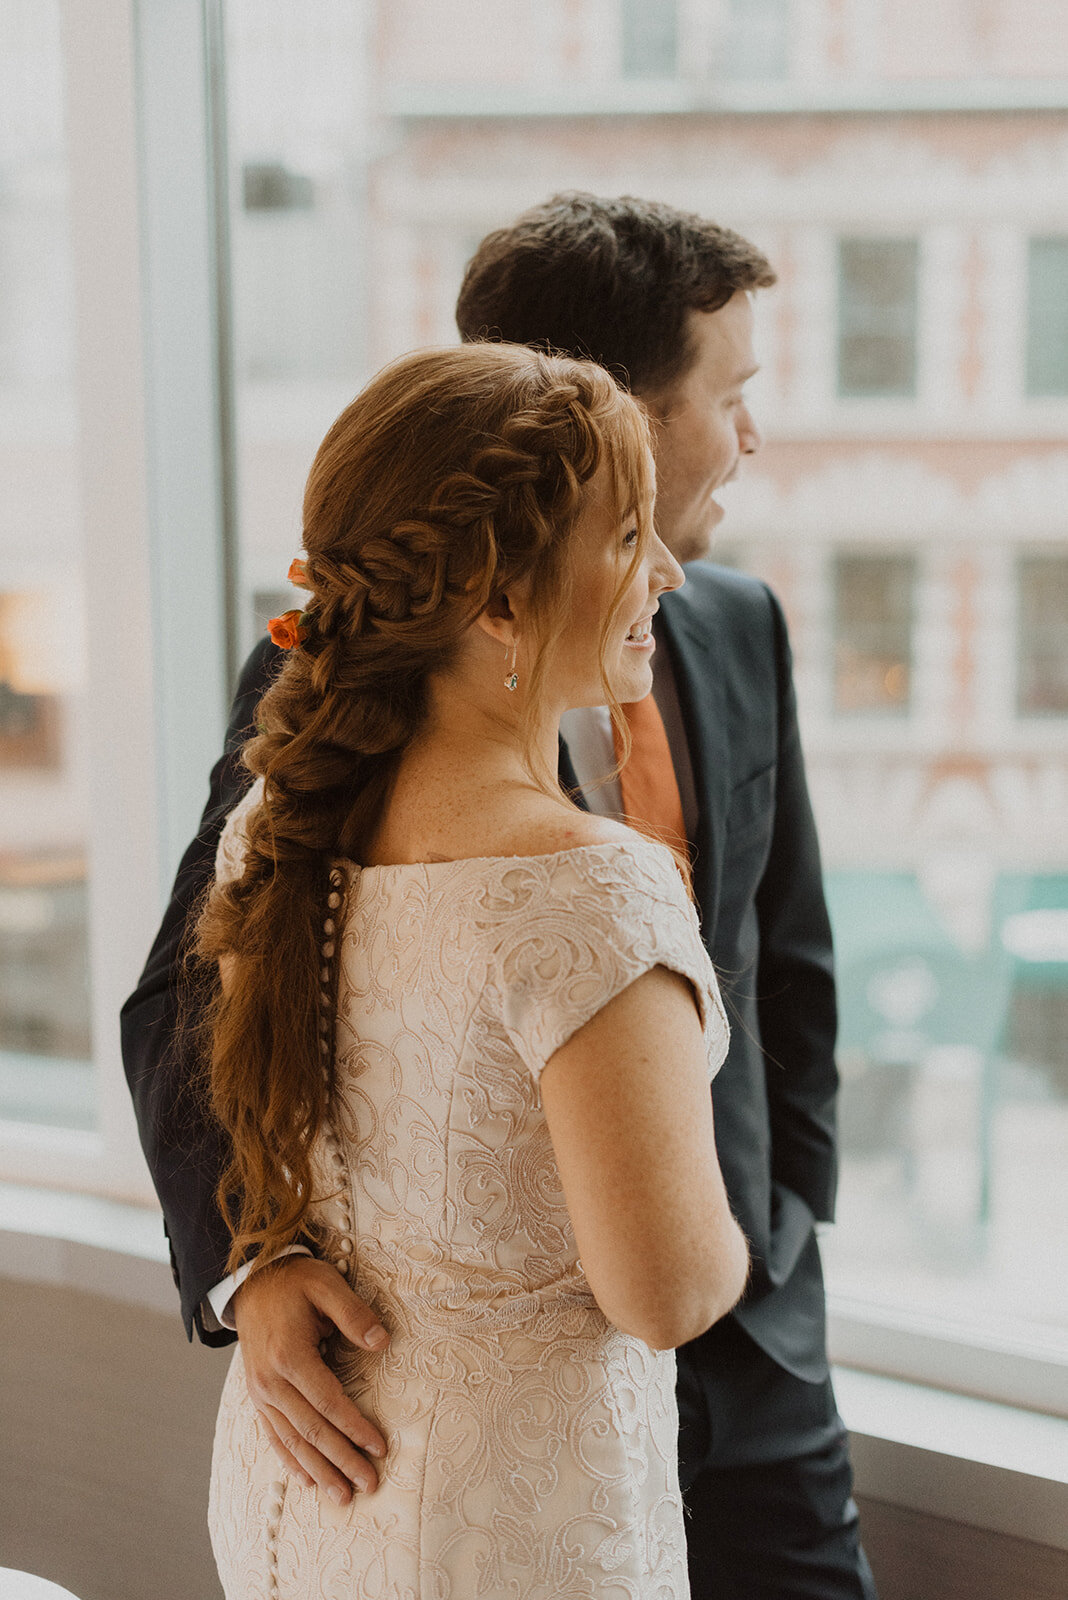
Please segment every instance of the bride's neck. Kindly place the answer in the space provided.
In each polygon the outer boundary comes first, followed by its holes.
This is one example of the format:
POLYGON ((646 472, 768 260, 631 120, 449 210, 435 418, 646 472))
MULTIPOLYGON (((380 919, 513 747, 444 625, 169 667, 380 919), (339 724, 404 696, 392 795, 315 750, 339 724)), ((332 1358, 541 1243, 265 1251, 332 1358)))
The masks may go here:
POLYGON ((366 853, 365 864, 498 853, 495 846, 506 839, 516 818, 534 802, 552 795, 558 764, 559 712, 544 719, 527 748, 519 705, 498 703, 508 691, 501 686, 501 696, 435 694, 424 727, 401 757, 385 809, 366 853))
POLYGON ((530 776, 531 769, 556 773, 562 707, 544 707, 533 730, 524 727, 525 685, 510 693, 502 680, 447 679, 431 683, 427 719, 405 758, 418 766, 444 765, 477 775, 483 781, 503 781, 530 776))

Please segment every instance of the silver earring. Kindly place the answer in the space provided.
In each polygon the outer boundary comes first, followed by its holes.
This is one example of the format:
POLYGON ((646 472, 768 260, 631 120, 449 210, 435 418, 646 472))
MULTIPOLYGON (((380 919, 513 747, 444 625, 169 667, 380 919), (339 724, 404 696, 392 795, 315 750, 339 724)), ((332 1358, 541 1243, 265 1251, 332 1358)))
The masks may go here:
POLYGON ((519 681, 516 666, 517 647, 514 641, 509 652, 507 674, 504 680, 504 685, 508 691, 516 691, 519 681))

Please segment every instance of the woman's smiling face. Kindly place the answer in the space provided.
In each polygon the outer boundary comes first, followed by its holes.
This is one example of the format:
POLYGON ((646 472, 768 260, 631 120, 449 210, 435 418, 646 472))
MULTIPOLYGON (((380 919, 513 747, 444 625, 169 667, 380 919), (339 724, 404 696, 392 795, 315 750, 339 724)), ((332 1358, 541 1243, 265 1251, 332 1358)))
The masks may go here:
POLYGON ((561 709, 605 703, 601 647, 604 638, 603 667, 609 688, 621 704, 642 699, 651 691, 654 644, 650 626, 662 593, 680 587, 685 578, 678 563, 654 531, 652 520, 653 471, 650 459, 648 503, 619 517, 610 468, 604 464, 590 482, 586 505, 571 534, 570 595, 567 618, 549 664, 546 685, 548 695, 561 709))

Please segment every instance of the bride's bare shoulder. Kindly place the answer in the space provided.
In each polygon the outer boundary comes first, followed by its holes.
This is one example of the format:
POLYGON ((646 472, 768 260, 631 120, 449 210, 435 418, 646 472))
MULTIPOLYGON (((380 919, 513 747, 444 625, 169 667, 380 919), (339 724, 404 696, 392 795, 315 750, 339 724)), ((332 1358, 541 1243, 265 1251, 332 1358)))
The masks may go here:
POLYGON ((607 844, 633 844, 641 837, 627 826, 613 819, 585 812, 562 813, 556 807, 533 811, 517 822, 508 854, 532 856, 561 853, 571 849, 607 844))

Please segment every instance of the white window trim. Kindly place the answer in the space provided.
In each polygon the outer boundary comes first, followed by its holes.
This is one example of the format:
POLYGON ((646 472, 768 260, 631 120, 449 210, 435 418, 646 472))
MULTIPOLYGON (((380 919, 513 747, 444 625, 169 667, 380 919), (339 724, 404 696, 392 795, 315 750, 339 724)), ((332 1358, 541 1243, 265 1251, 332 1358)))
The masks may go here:
POLYGON ((828 1297, 828 1346, 832 1363, 1068 1419, 1068 1349, 1051 1333, 1048 1343, 1013 1343, 942 1318, 866 1302, 832 1293, 828 1297))
POLYGON ((205 0, 62 0, 66 124, 76 316, 77 387, 90 691, 86 710, 93 759, 88 790, 89 936, 97 1128, 84 1133, 0 1121, 0 1177, 147 1201, 152 1198, 120 1059, 118 1015, 154 937, 178 854, 195 829, 225 721, 226 691, 220 387, 208 128, 205 0))

